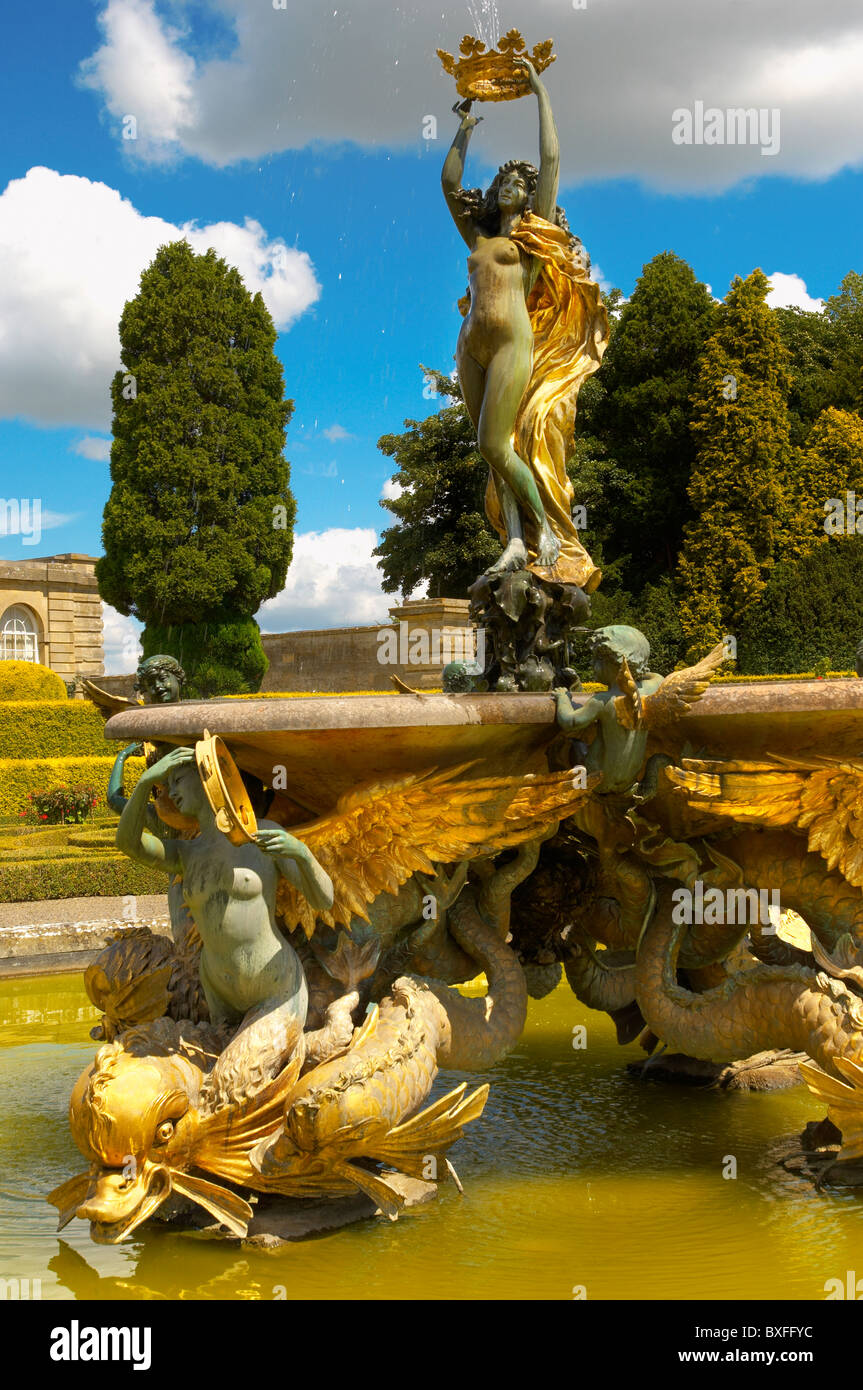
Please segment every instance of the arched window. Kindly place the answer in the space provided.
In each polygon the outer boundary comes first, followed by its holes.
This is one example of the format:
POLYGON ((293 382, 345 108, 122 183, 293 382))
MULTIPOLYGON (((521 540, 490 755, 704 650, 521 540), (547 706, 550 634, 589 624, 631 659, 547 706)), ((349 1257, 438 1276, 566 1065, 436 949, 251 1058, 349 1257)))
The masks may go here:
POLYGON ((7 609, 0 619, 0 660, 22 660, 35 662, 39 660, 37 623, 34 614, 24 606, 16 605, 7 609))

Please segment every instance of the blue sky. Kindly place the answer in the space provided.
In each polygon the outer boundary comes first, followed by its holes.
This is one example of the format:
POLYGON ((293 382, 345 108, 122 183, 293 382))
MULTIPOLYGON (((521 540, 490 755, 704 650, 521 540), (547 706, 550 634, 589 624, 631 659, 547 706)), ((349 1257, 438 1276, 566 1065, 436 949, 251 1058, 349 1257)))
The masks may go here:
MULTIPOLYGON (((436 408, 423 394, 420 361, 449 371, 459 322, 455 302, 465 286, 465 250, 441 200, 438 173, 455 126, 453 84, 434 55, 474 27, 466 4, 383 4, 376 0, 287 0, 283 11, 268 0, 97 0, 49 0, 4 13, 0 202, 0 449, 3 497, 42 498, 43 534, 35 546, 24 536, 0 535, 0 558, 69 551, 100 553, 101 512, 108 493, 109 380, 117 358, 116 320, 157 244, 187 230, 197 250, 214 243, 266 297, 278 324, 287 391, 297 404, 286 445, 298 507, 296 557, 285 593, 260 615, 267 630, 375 621, 387 614, 370 549, 387 516, 378 503, 391 467, 375 447, 378 437, 436 408), (136 139, 123 140, 124 117, 135 116, 136 139), (437 139, 422 138, 429 114, 438 122, 437 139)), ((721 297, 733 275, 760 267, 776 277, 774 302, 809 304, 833 293, 848 269, 859 269, 863 148, 863 14, 856 0, 746 0, 535 0, 500 7, 500 32, 517 24, 531 43, 553 36, 559 58, 545 76, 561 132, 562 202, 602 281, 630 293, 644 261, 671 248, 721 297), (717 108, 752 106, 781 116, 781 148, 766 156, 757 145, 675 145, 671 114, 698 101, 717 108)), ((536 156, 536 110, 533 98, 486 106, 472 146, 467 182, 483 183, 506 156, 536 156)), ((120 669, 123 622, 108 614, 108 669, 120 669)))

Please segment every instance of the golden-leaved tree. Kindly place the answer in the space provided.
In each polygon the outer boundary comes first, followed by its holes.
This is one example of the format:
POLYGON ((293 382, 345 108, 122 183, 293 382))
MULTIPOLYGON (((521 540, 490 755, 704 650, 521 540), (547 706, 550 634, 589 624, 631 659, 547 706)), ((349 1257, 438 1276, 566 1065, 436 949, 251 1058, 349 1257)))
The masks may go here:
POLYGON ((792 543, 794 454, 790 443, 787 400, 790 383, 787 353, 766 300, 770 282, 760 269, 743 279, 736 277, 722 306, 717 329, 709 339, 699 365, 691 426, 696 451, 688 492, 694 515, 685 527, 679 566, 681 621, 688 644, 687 660, 697 659, 729 633, 734 634, 742 618, 757 601, 776 559, 787 554, 792 543))

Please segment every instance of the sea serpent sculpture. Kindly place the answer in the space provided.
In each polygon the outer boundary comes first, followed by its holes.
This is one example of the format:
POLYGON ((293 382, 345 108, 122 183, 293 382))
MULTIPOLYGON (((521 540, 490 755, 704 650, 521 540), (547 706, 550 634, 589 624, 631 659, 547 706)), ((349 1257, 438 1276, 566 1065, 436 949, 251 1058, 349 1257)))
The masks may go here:
MULTIPOLYGON (((198 854, 210 836, 203 801, 190 798, 190 765, 176 751, 154 767, 149 782, 164 787, 201 818, 202 835, 183 844, 181 872, 199 936, 177 946, 142 929, 110 944, 86 973, 86 988, 104 1016, 94 1033, 106 1041, 74 1089, 70 1106, 71 1133, 90 1167, 51 1193, 62 1227, 75 1216, 89 1221, 94 1241, 121 1242, 157 1213, 170 1218, 195 1204, 235 1237, 248 1232, 252 1193, 299 1198, 334 1198, 362 1191, 390 1218, 403 1206, 398 1174, 416 1178, 454 1174, 447 1155, 467 1124, 480 1117, 489 1091, 485 1084, 469 1092, 465 1083, 426 1105, 439 1066, 475 1070, 489 1067, 515 1044, 525 1024, 527 992, 524 972, 507 941, 510 893, 535 868, 540 844, 589 793, 591 779, 576 784, 570 772, 491 778, 465 766, 367 785, 343 798, 333 813, 296 830, 295 838, 333 887, 330 907, 315 910, 294 880, 279 874, 272 927, 308 982, 308 1009, 297 1015, 280 999, 267 998, 236 1019, 223 1017, 225 1000, 207 984, 206 958, 213 922, 202 902, 198 854), (484 997, 462 997, 449 983, 483 973, 489 986, 484 997)), ((265 861, 258 843, 230 847, 226 834, 218 844, 232 864, 265 861)), ((149 788, 144 778, 123 813, 133 819, 149 788)), ((272 835, 264 820, 257 834, 272 835)))

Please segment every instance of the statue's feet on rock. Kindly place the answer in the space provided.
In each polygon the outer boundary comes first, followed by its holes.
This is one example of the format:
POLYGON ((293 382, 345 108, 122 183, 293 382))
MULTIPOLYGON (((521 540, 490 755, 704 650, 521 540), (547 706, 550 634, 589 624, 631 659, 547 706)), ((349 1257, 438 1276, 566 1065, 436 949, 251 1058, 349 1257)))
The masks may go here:
POLYGON ((507 545, 498 561, 485 572, 490 575, 508 573, 526 568, 528 557, 524 542, 519 538, 512 538, 507 545))

